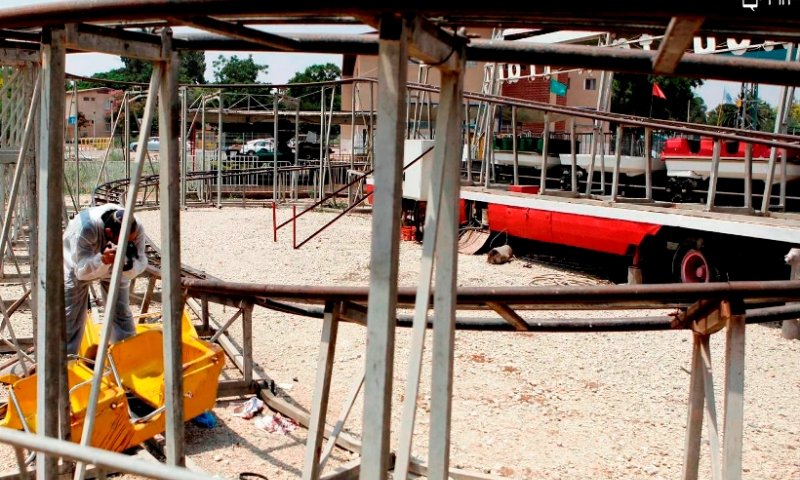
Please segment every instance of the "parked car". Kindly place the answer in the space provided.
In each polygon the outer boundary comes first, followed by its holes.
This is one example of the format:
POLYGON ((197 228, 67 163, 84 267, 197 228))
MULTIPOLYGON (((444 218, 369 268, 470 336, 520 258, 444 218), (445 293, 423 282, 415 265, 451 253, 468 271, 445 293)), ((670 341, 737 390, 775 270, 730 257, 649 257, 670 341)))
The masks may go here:
MULTIPOLYGON (((160 147, 159 137, 150 137, 147 142, 147 150, 151 152, 158 151, 160 147)), ((138 141, 134 141, 136 142, 131 142, 130 146, 130 151, 137 152, 138 141)))
MULTIPOLYGON (((160 146, 160 142, 159 137, 150 137, 147 142, 147 148, 148 152, 155 153, 159 152, 160 146)), ((138 142, 139 141, 131 142, 129 147, 131 152, 137 152, 138 142)), ((191 150, 191 144, 187 139, 186 146, 187 150, 191 150)))
POLYGON ((269 152, 274 151, 274 140, 271 138, 263 138, 259 139, 255 139, 250 141, 245 144, 241 151, 246 155, 255 155, 263 150, 269 152))

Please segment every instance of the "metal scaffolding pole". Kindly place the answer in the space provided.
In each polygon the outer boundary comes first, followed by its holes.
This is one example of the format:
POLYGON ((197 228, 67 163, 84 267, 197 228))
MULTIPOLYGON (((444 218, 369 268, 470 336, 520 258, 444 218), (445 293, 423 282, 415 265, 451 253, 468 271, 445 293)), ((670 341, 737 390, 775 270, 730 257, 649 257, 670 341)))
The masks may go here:
POLYGON ((160 171, 161 209, 161 232, 162 306, 162 314, 164 329, 164 383, 166 415, 166 461, 167 465, 184 466, 184 421, 181 325, 183 302, 180 281, 181 270, 180 251, 180 214, 178 181, 180 177, 178 149, 178 120, 179 116, 178 75, 180 64, 177 52, 172 50, 171 32, 164 30, 161 37, 166 59, 159 94, 159 129, 161 154, 160 171))
POLYGON ((403 23, 389 14, 380 19, 378 112, 382 127, 378 130, 377 151, 375 158, 375 201, 373 209, 370 272, 370 292, 368 304, 367 347, 365 362, 365 390, 363 420, 363 446, 360 479, 367 480, 385 478, 389 468, 391 406, 395 334, 394 320, 396 316, 400 225, 401 180, 403 159, 406 109, 405 99, 408 59, 408 46, 403 23))
POLYGON ((221 196, 222 176, 221 171, 222 165, 223 143, 223 91, 221 89, 218 96, 218 127, 217 150, 217 174, 216 178, 217 182, 217 208, 221 208, 221 196))
POLYGON ((272 197, 274 203, 278 200, 277 192, 278 180, 278 136, 279 132, 278 117, 279 100, 278 91, 276 90, 273 97, 273 133, 274 137, 273 148, 273 166, 272 171, 273 175, 272 182, 272 197))
MULTIPOLYGON (((37 349, 37 432, 39 436, 57 438, 59 433, 59 405, 62 371, 65 375, 66 345, 65 341, 66 323, 52 320, 64 317, 64 283, 63 274, 62 213, 64 205, 64 122, 65 100, 64 92, 65 72, 65 30, 55 29, 43 31, 41 84, 42 94, 39 135, 40 158, 38 170, 38 239, 37 252, 48 252, 38 257, 36 287, 37 349)), ((41 455, 36 464, 37 478, 44 480, 57 479, 57 457, 41 455)))
POLYGON ((180 88, 180 117, 179 121, 180 133, 180 144, 179 148, 180 154, 180 207, 186 209, 186 198, 187 182, 186 178, 187 172, 187 151, 186 147, 188 134, 187 129, 187 87, 184 86, 180 88))
MULTIPOLYGON (((96 365, 105 365, 112 327, 116 313, 117 299, 119 295, 121 278, 126 257, 125 253, 128 243, 139 184, 144 163, 144 158, 147 153, 146 144, 149 131, 151 127, 155 108, 157 91, 159 87, 162 65, 156 64, 153 69, 141 127, 139 133, 139 145, 137 149, 134 175, 130 180, 129 192, 127 192, 125 208, 119 235, 117 254, 114 259, 109 286, 109 290, 106 297, 103 325, 96 357, 96 365)), ((86 446, 90 445, 93 432, 97 406, 103 374, 103 368, 97 367, 94 372, 81 438, 81 445, 86 446)), ((76 469, 74 479, 83 480, 85 473, 85 464, 79 463, 76 469)))
POLYGON ((459 210, 460 171, 459 167, 461 112, 461 98, 463 86, 464 55, 457 56, 458 69, 442 73, 442 88, 440 98, 439 113, 443 128, 437 128, 436 149, 446 167, 444 171, 441 196, 439 235, 435 254, 436 268, 435 279, 432 360, 431 403, 428 477, 432 479, 447 479, 449 473, 450 431, 452 399, 457 273, 459 210))
POLYGON ((34 124, 41 90, 40 88, 41 84, 37 75, 34 81, 34 88, 30 104, 24 132, 21 143, 7 204, 1 233, 0 234, 0 272, 2 272, 5 257, 6 245, 8 241, 11 227, 13 213, 16 208, 19 189, 26 158, 34 135, 34 124))

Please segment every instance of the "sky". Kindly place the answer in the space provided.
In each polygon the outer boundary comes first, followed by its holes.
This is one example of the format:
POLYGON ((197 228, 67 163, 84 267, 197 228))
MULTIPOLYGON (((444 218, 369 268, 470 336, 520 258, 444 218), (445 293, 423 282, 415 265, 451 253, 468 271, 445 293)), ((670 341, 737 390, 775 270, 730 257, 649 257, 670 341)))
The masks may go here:
MULTIPOLYGON (((333 63, 341 67, 342 55, 301 53, 252 53, 255 63, 268 65, 268 72, 260 74, 258 81, 268 83, 285 83, 297 73, 312 65, 328 63, 333 63)), ((87 76, 123 66, 118 56, 93 53, 67 55, 66 69, 68 73, 87 76)), ((714 80, 708 80, 694 91, 705 100, 707 108, 711 110, 721 103, 726 92, 735 98, 740 90, 741 84, 736 82, 725 82, 714 80)), ((264 30, 275 33, 299 32, 304 33, 331 33, 354 34, 370 31, 370 27, 351 25, 304 26, 299 25, 286 27, 278 26, 263 27, 264 30)), ((206 51, 206 72, 205 76, 208 81, 213 81, 213 62, 220 55, 226 56, 237 55, 241 58, 248 56, 249 52, 230 52, 206 51)), ((759 88, 759 96, 773 107, 777 105, 780 95, 780 86, 761 84, 759 88)), ((54 0, 2 0, 2 7, 10 7, 50 3, 54 0)), ((187 29, 175 28, 176 35, 187 29)), ((799 90, 796 99, 800 96, 799 90)))

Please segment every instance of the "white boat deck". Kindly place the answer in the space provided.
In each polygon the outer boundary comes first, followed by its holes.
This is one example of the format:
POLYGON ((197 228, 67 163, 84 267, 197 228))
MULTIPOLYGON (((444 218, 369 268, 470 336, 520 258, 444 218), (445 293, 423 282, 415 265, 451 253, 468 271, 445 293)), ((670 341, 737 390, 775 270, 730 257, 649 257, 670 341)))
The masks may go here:
POLYGON ((703 205, 691 204, 678 204, 658 202, 642 203, 615 203, 605 199, 583 198, 573 198, 543 194, 529 194, 496 189, 471 186, 461 186, 461 198, 476 201, 548 211, 646 223, 742 236, 752 238, 780 241, 800 245, 800 213, 771 213, 767 216, 751 215, 740 213, 705 211, 703 205))

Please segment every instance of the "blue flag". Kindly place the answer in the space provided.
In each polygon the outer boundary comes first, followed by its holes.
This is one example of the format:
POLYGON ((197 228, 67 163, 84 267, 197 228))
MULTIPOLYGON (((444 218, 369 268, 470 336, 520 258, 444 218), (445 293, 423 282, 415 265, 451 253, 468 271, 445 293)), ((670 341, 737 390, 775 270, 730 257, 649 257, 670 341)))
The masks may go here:
POLYGON ((550 91, 558 96, 566 96, 567 90, 567 85, 558 81, 554 79, 550 79, 550 91))
POLYGON ((729 93, 725 90, 723 90, 723 99, 724 103, 729 104, 733 103, 733 99, 729 93))

